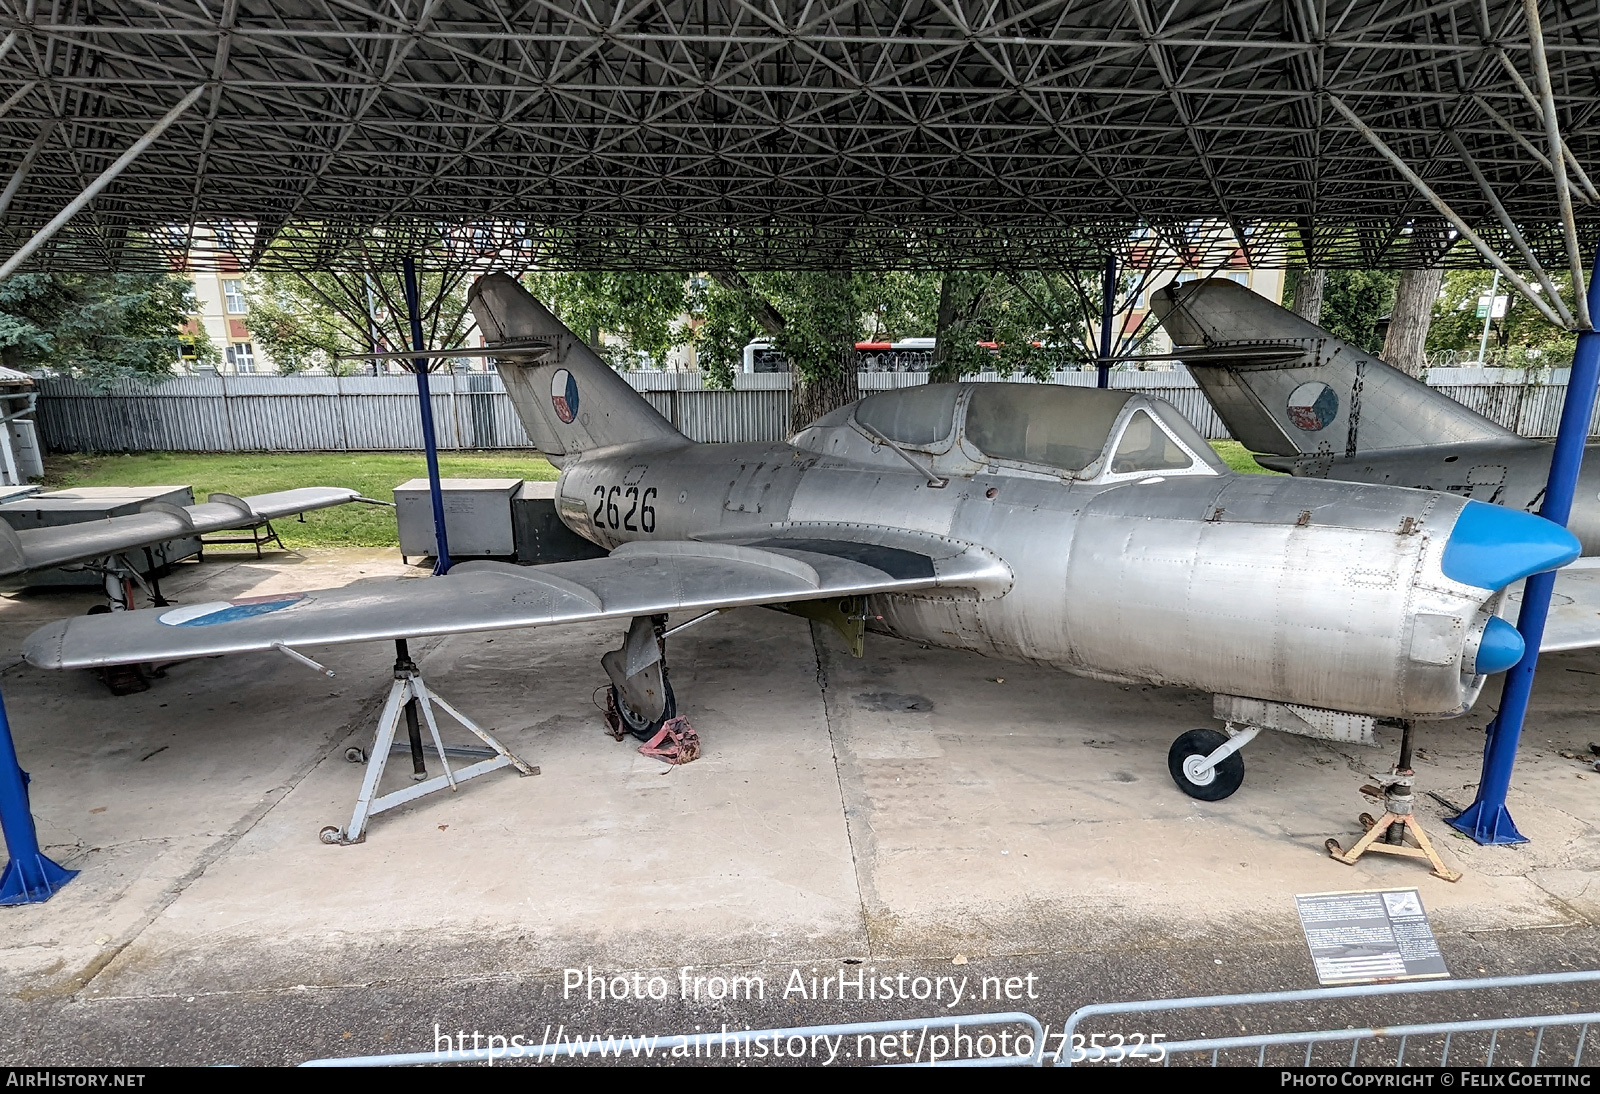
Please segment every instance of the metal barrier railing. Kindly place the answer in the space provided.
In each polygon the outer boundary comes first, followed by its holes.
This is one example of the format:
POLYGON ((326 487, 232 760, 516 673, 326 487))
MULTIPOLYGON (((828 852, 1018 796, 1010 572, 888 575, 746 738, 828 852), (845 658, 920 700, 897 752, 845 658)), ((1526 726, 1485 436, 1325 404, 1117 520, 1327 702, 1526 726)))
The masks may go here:
POLYGON ((848 1051, 847 1060, 903 1066, 954 1066, 973 1067, 1042 1066, 1046 1056, 1045 1031, 1037 1018, 1022 1011, 754 1030, 729 1030, 671 1035, 583 1037, 536 1045, 512 1045, 502 1036, 500 1046, 442 1052, 419 1052, 372 1056, 318 1059, 302 1062, 301 1067, 356 1067, 433 1065, 454 1063, 551 1062, 562 1057, 604 1060, 671 1059, 686 1052, 699 1061, 768 1061, 786 1056, 817 1062, 818 1040, 832 1039, 837 1052, 848 1051), (1028 1034, 1001 1038, 969 1031, 1006 1026, 1026 1026, 1028 1034), (957 1058, 958 1034, 962 1030, 973 1055, 957 1058), (883 1038, 917 1033, 915 1046, 907 1037, 896 1048, 883 1038), (987 1038, 997 1051, 985 1057, 977 1046, 987 1038), (782 1046, 778 1053, 754 1052, 758 1046, 782 1046), (1000 1047, 1014 1042, 1019 1052, 1000 1054, 1000 1047), (1029 1040, 1030 1052, 1020 1052, 1023 1036, 1029 1040), (799 1051, 792 1051, 795 1040, 802 1041, 799 1051))
POLYGON ((832 1048, 825 1061, 908 1066, 985 1067, 1139 1063, 1169 1065, 1178 1057, 1201 1056, 1199 1063, 1268 1066, 1269 1050, 1295 1049, 1294 1056, 1272 1060, 1273 1066, 1446 1066, 1493 1065, 1581 1066, 1592 1025, 1600 1025, 1600 1010, 1375 1026, 1353 1026, 1166 1040, 1142 1038, 1137 1046, 1104 1044, 1080 1032, 1090 1019, 1275 1006, 1273 1020, 1281 1024, 1285 1005, 1377 1001, 1411 997, 1600 983, 1600 970, 1549 974, 1344 987, 1097 1004, 1076 1009, 1059 1033, 1050 1033, 1033 1014, 1012 1012, 750 1030, 727 1030, 669 1035, 572 1037, 536 1045, 508 1043, 468 1049, 309 1060, 300 1066, 323 1067, 413 1066, 447 1063, 552 1062, 560 1058, 608 1060, 692 1057, 706 1062, 728 1060, 744 1063, 791 1058, 823 1063, 818 1047, 832 1048), (1531 1040, 1527 1059, 1506 1059, 1508 1052, 1519 1054, 1524 1045, 1508 1046, 1507 1037, 1518 1033, 1531 1040), (1000 1037, 975 1031, 1022 1025, 1028 1032, 1000 1037), (1317 1060, 1317 1048, 1339 1048, 1337 1059, 1317 1060), (1048 1051, 1047 1040, 1057 1042, 1057 1051, 1048 1051), (1255 1060, 1239 1056, 1254 1048, 1255 1060))
MULTIPOLYGON (((1493 1066, 1498 1051, 1504 1059, 1503 1035, 1520 1031, 1533 1038, 1528 1066, 1537 1066, 1543 1057, 1547 1067, 1565 1065, 1580 1066, 1591 1024, 1600 1024, 1600 1011, 1379 1026, 1369 1026, 1195 1038, 1142 1044, 1136 1048, 1098 1044, 1098 1038, 1123 1036, 1098 1034, 1086 1039, 1079 1029, 1089 1019, 1265 1006, 1305 1003, 1310 1004, 1519 988, 1554 987, 1600 982, 1600 971, 1577 971, 1565 973, 1329 988, 1294 991, 1096 1004, 1077 1009, 1066 1022, 1052 1062, 1057 1066, 1136 1063, 1170 1065, 1175 1056, 1210 1053, 1210 1063, 1249 1064, 1249 1059, 1239 1059, 1239 1050, 1257 1049, 1255 1065, 1267 1066, 1268 1049, 1304 1046, 1303 1058, 1273 1061, 1275 1065, 1313 1066, 1317 1047, 1349 1044, 1349 1058, 1336 1061, 1345 1066, 1405 1066, 1408 1061, 1415 1066, 1446 1066, 1455 1048, 1457 1065, 1464 1067, 1462 1037, 1488 1033, 1482 1066, 1493 1066), (1551 1030, 1576 1030, 1575 1044, 1558 1046, 1556 1059, 1546 1041, 1551 1030), (1396 1044, 1395 1056, 1379 1059, 1359 1060, 1364 1045, 1384 1047, 1396 1044), (1419 1052, 1415 1042, 1421 1038, 1429 1041, 1419 1052), (1235 1053, 1228 1061, 1221 1060, 1224 1052, 1235 1053)), ((1273 1016, 1281 1022, 1281 1008, 1273 1016)))

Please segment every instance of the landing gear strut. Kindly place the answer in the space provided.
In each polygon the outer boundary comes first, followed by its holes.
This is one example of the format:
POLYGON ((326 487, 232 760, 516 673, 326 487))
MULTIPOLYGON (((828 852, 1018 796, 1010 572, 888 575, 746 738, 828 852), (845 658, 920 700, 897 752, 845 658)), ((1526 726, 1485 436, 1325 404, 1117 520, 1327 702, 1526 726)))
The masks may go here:
POLYGON ((624 731, 644 740, 650 740, 666 722, 676 716, 676 702, 667 675, 664 640, 666 615, 634 616, 621 649, 606 653, 602 658, 602 665, 612 684, 607 697, 607 721, 619 741, 624 731))

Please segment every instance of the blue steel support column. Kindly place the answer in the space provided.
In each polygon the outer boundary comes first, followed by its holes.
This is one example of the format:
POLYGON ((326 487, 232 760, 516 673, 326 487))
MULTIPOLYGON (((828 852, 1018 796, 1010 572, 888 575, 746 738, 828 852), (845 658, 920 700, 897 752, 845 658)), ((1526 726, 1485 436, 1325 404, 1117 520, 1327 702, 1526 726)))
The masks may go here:
POLYGON ((1102 307, 1100 341, 1100 358, 1098 365, 1097 388, 1109 388, 1109 375, 1113 343, 1112 334, 1112 325, 1114 317, 1117 282, 1117 263, 1115 255, 1107 255, 1104 268, 1102 288, 1102 307))
MULTIPOLYGON (((1465 811, 1448 823, 1481 844, 1526 843, 1506 808, 1505 799, 1529 701, 1556 572, 1545 572, 1527 578, 1517 625, 1525 644, 1524 658, 1506 674, 1499 712, 1488 727, 1483 767, 1476 799, 1465 811)), ((1600 332, 1580 331, 1563 406, 1543 504, 1539 515, 1564 526, 1568 523, 1600 378, 1600 332)), ((1600 315, 1600 250, 1586 291, 1591 315, 1600 315)))
MULTIPOLYGON (((453 564, 449 555, 437 451, 436 435, 429 383, 428 362, 425 358, 416 358, 413 363, 417 382, 436 541, 435 575, 447 573, 453 564)), ((420 315, 420 297, 414 259, 407 255, 403 260, 404 287, 414 351, 425 350, 424 338, 420 315)))
POLYGON ((9 860, 0 879, 0 906, 44 902, 78 873, 67 870, 41 853, 29 804, 25 775, 20 768, 3 702, 0 702, 0 828, 3 832, 9 860))

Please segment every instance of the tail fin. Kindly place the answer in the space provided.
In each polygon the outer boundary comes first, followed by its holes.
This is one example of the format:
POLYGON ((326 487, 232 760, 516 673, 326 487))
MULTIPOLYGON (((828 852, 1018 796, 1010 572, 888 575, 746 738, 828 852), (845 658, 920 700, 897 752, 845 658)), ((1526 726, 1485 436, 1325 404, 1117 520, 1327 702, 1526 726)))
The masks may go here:
POLYGON ((565 459, 591 449, 638 443, 691 443, 591 349, 509 275, 497 272, 477 279, 467 297, 480 329, 491 347, 497 343, 536 340, 551 342, 554 351, 539 357, 507 357, 500 361, 499 372, 530 440, 538 450, 560 467, 565 459))
POLYGON ((1182 359, 1234 437, 1252 451, 1283 456, 1312 455, 1343 457, 1381 449, 1508 439, 1518 435, 1233 281, 1219 279, 1168 285, 1155 293, 1153 309, 1175 345, 1199 347, 1193 356, 1182 359))

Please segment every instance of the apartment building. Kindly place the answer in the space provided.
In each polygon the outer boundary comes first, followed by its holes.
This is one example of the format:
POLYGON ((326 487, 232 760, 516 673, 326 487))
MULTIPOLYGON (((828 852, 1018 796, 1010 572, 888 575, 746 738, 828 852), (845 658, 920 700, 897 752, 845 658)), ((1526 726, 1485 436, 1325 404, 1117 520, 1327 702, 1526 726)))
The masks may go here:
MULTIPOLYGON (((185 329, 186 334, 193 334, 197 328, 203 328, 223 355, 215 370, 229 376, 277 372, 269 356, 254 341, 249 326, 249 308, 244 289, 244 274, 236 268, 193 273, 192 316, 185 329)), ((187 354, 178 371, 193 372, 196 367, 193 357, 187 354)))

